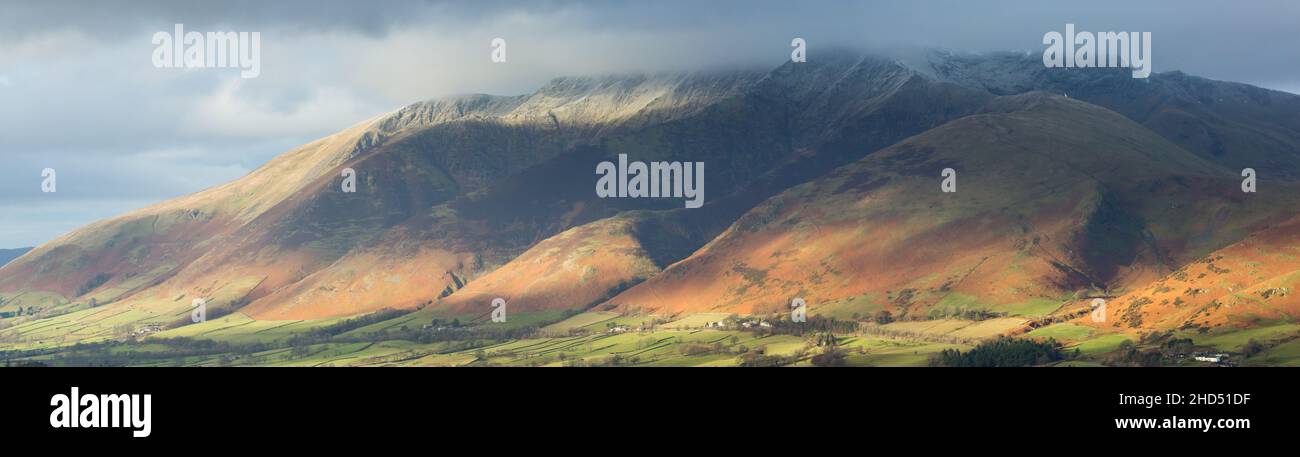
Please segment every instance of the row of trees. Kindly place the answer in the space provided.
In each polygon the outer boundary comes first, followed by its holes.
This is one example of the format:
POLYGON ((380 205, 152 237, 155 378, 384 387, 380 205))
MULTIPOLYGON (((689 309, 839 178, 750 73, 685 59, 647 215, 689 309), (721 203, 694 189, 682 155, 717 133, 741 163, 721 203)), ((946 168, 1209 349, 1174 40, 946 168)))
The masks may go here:
POLYGON ((967 367, 1008 367, 1041 365, 1066 359, 1078 354, 1063 352, 1061 344, 1053 339, 1042 341, 1004 337, 982 343, 966 352, 954 349, 944 349, 933 362, 940 366, 967 367))

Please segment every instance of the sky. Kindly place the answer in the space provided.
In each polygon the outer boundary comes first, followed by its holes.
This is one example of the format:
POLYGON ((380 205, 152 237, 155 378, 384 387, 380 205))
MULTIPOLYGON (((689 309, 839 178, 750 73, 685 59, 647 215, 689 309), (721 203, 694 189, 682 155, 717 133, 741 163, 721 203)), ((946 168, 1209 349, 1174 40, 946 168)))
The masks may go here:
POLYGON ((820 47, 886 48, 896 46, 940 47, 961 51, 1043 51, 1042 36, 1073 22, 1078 30, 1152 32, 1154 72, 1179 71, 1300 94, 1300 2, 1263 0, 1247 2, 1181 1, 770 1, 428 2, 406 1, 40 1, 0 0, 0 248, 37 245, 85 224, 236 179, 279 153, 413 102, 459 93, 521 94, 531 92, 556 76, 641 72, 675 72, 743 66, 775 67, 789 57, 792 37, 806 38, 810 60, 820 47), (257 78, 241 78, 237 69, 155 68, 153 34, 172 30, 175 23, 197 32, 260 32, 261 68, 257 78), (492 64, 490 42, 499 36, 507 41, 507 64, 492 64), (42 169, 57 170, 57 192, 41 193, 42 169))

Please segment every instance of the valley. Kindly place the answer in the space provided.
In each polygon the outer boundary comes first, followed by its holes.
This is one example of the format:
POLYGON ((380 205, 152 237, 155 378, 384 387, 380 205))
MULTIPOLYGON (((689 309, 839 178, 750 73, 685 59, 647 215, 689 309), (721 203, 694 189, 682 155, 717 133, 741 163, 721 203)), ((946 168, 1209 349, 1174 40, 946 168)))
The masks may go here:
MULTIPOLYGON (((792 331, 790 324, 765 327, 755 323, 779 321, 779 316, 755 317, 711 313, 672 317, 594 312, 519 316, 507 325, 473 321, 472 317, 425 321, 419 313, 384 312, 348 320, 286 321, 257 321, 237 313, 197 324, 122 341, 105 341, 66 346, 36 341, 3 352, 7 365, 198 366, 488 366, 583 367, 619 366, 702 367, 755 366, 942 366, 940 355, 945 350, 967 351, 1024 327, 1027 319, 1006 317, 975 321, 952 318, 884 323, 828 320, 816 317, 809 322, 822 330, 792 331)), ((1194 354, 1225 354, 1232 365, 1300 365, 1300 350, 1296 350, 1300 325, 1276 322, 1248 331, 1176 332, 1160 335, 1094 329, 1069 322, 1039 328, 1021 335, 1024 340, 1060 342, 1062 358, 1042 363, 1051 366, 1119 366, 1138 365, 1203 366, 1226 365, 1195 360, 1194 354)))

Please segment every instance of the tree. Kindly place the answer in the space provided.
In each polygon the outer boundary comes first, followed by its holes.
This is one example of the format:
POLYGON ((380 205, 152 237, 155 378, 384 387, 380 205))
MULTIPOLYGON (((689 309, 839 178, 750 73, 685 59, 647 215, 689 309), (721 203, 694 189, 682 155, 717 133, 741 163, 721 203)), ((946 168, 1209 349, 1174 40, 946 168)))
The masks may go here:
POLYGON ((878 324, 882 325, 890 323, 894 320, 892 315, 889 311, 885 310, 879 310, 874 316, 874 321, 878 324))
POLYGON ((843 366, 845 363, 845 354, 840 350, 832 347, 821 353, 812 357, 810 362, 815 366, 823 367, 838 366, 843 366))
POLYGON ((965 367, 1000 367, 1041 365, 1065 359, 1066 355, 1061 351, 1062 345, 1051 338, 1045 341, 1001 337, 995 340, 981 343, 974 348, 964 353, 955 349, 944 349, 935 361, 938 365, 965 367))
POLYGON ((1254 339, 1249 339, 1247 343, 1243 346, 1242 351, 1244 357, 1248 358, 1258 354, 1264 350, 1264 346, 1258 342, 1254 339))

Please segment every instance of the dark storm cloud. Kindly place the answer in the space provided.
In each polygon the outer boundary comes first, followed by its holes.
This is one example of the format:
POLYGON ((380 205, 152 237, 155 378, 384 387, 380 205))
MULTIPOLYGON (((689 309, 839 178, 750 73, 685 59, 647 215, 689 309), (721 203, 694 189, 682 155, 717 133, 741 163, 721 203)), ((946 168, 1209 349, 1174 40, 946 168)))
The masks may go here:
POLYGON ((1081 30, 1153 32, 1154 72, 1178 71, 1300 93, 1300 50, 1295 35, 1300 26, 1300 2, 1124 1, 1053 2, 1037 1, 880 1, 876 2, 706 1, 568 2, 262 1, 125 1, 0 1, 0 157, 6 164, 0 168, 0 247, 35 244, 95 219, 233 179, 291 147, 418 100, 462 92, 513 93, 529 92, 555 76, 636 71, 681 71, 718 66, 775 66, 788 57, 791 37, 807 38, 810 58, 826 47, 888 48, 903 45, 974 51, 1019 50, 1041 53, 1043 34, 1073 23, 1081 30), (152 67, 150 36, 178 23, 193 31, 254 31, 262 33, 262 75, 248 81, 222 70, 185 71, 152 67), (509 66, 487 63, 488 41, 503 36, 511 43, 509 66), (39 194, 40 170, 46 166, 61 171, 58 195, 39 194))

